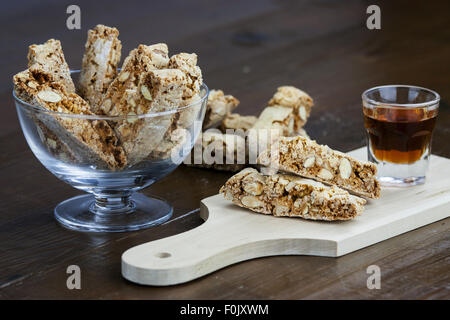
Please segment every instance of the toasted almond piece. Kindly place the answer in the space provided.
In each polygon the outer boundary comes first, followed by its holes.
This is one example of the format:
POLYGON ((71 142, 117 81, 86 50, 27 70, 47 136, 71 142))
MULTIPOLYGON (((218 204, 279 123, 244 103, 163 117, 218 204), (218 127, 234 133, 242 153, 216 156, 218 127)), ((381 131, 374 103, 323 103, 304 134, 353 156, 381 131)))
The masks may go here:
POLYGON ((125 71, 126 72, 122 72, 119 76, 118 80, 121 82, 123 82, 127 80, 130 74, 129 72, 125 71))
POLYGON ((54 139, 47 138, 47 142, 49 146, 53 149, 56 149, 57 145, 56 141, 52 140, 54 139))
POLYGON ((265 204, 255 196, 245 196, 241 198, 241 203, 246 206, 250 208, 254 208, 261 207, 265 204))
POLYGON ((146 100, 152 101, 152 97, 149 90, 148 89, 145 85, 142 85, 140 89, 140 90, 142 94, 146 100))
POLYGON ((37 84, 34 82, 30 81, 27 83, 28 87, 35 89, 37 88, 37 84))
POLYGON ((325 180, 329 180, 333 178, 333 174, 328 170, 323 168, 319 171, 318 176, 319 177, 325 180))
POLYGON ((128 116, 134 116, 130 118, 127 117, 127 122, 129 123, 133 123, 137 121, 138 120, 137 117, 133 117, 137 114, 134 112, 130 112, 129 111, 128 116))
POLYGON ((286 215, 289 211, 289 207, 277 204, 274 209, 274 215, 277 216, 281 216, 286 215))
POLYGON ((53 103, 57 103, 58 102, 62 99, 60 95, 52 91, 48 90, 43 90, 45 91, 40 91, 37 95, 39 98, 47 102, 53 103))
POLYGON ((301 120, 306 121, 307 119, 306 110, 304 106, 300 106, 299 111, 299 115, 301 119, 301 120))
POLYGON ((244 191, 252 195, 256 196, 261 194, 262 192, 262 184, 258 182, 251 182, 247 183, 243 183, 243 187, 244 191))
POLYGON ((315 157, 313 156, 308 157, 303 163, 303 166, 306 168, 312 167, 313 166, 315 162, 315 157))
POLYGON ((339 167, 340 175, 343 179, 347 179, 350 177, 352 170, 350 162, 346 159, 345 158, 341 160, 339 167))

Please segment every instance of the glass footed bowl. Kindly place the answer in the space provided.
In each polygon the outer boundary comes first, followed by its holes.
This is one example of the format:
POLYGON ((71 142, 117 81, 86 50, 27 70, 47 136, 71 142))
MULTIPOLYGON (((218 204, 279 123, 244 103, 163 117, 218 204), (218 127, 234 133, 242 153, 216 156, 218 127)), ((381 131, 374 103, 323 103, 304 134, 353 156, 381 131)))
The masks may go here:
MULTIPOLYGON (((137 230, 160 224, 171 218, 173 207, 163 200, 148 197, 136 191, 147 187, 172 172, 189 154, 200 132, 205 113, 208 94, 208 87, 203 83, 198 99, 189 104, 170 111, 135 115, 109 116, 72 114, 48 111, 20 100, 13 91, 18 116, 25 138, 33 153, 44 166, 58 178, 76 188, 89 193, 68 199, 58 204, 54 210, 55 218, 65 227, 79 231, 118 232, 137 230), (115 145, 108 136, 102 134, 109 131, 111 133, 118 130, 122 136, 121 142, 110 150, 104 147, 105 143, 115 145), (125 161, 121 160, 126 153, 125 161)), ((75 84, 80 71, 72 71, 75 84)))

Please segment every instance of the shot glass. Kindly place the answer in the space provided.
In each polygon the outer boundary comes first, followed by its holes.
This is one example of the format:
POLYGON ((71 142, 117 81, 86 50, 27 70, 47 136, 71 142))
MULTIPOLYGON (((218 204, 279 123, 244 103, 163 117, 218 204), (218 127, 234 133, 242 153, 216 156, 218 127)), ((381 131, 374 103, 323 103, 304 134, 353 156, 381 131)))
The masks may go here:
POLYGON ((367 140, 368 160, 377 164, 380 183, 385 186, 410 186, 424 183, 431 153, 431 141, 438 111, 440 98, 439 94, 431 90, 415 86, 403 85, 385 85, 366 90, 362 95, 364 122, 367 133, 367 140))

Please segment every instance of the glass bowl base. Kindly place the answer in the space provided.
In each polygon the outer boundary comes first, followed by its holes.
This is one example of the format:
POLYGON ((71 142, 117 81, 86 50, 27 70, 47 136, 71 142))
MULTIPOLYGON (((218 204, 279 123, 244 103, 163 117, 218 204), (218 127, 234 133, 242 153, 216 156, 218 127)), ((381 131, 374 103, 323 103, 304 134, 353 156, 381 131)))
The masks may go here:
POLYGON ((119 213, 115 212, 108 214, 109 213, 96 214, 91 211, 95 201, 94 195, 89 194, 77 196, 66 200, 58 204, 54 210, 54 214, 58 222, 67 228, 78 231, 97 232, 121 232, 138 230, 158 225, 165 222, 172 216, 173 210, 172 206, 163 200, 148 197, 139 193, 135 193, 130 196, 130 201, 129 210, 124 211, 119 213))

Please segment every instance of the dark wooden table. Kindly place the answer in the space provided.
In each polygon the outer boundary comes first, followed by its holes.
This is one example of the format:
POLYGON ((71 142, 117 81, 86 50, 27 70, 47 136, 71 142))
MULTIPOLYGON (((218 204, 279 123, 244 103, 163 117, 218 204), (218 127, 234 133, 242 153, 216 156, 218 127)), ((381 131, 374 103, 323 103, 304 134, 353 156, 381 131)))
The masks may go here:
POLYGON ((2 44, 0 51, 1 78, 0 159, 0 298, 175 299, 187 298, 220 299, 303 299, 328 298, 450 299, 450 219, 446 219, 339 258, 300 256, 284 256, 263 258, 234 265, 187 284, 170 287, 146 287, 133 284, 120 277, 120 258, 123 251, 137 244, 173 235, 196 227, 202 223, 197 213, 187 214, 198 207, 201 199, 215 194, 230 174, 181 166, 174 172, 143 192, 165 198, 175 206, 173 219, 163 225, 138 232, 114 234, 92 234, 69 231, 59 226, 53 217, 53 209, 58 202, 80 193, 53 176, 33 156, 22 135, 11 96, 11 75, 26 68, 27 45, 40 43, 52 37, 62 40, 67 60, 72 68, 80 67, 86 31, 99 22, 120 28, 124 54, 141 43, 167 42, 172 52, 197 52, 206 83, 212 88, 219 88, 241 99, 240 113, 257 115, 278 86, 288 84, 304 89, 315 99, 316 105, 306 128, 310 135, 322 143, 346 152, 365 144, 360 95, 363 90, 376 85, 398 83, 413 84, 434 89, 442 95, 441 106, 433 143, 433 153, 450 158, 450 1, 395 1, 375 2, 381 6, 382 30, 366 29, 366 9, 370 1, 275 1, 263 0, 237 1, 78 1, 82 14, 82 29, 71 31, 66 28, 66 7, 74 1, 45 1, 3 2, 0 14, 0 29, 2 44), (82 290, 66 289, 66 268, 73 263, 81 267, 82 290), (373 264, 381 266, 381 290, 368 290, 366 268, 373 264))

